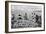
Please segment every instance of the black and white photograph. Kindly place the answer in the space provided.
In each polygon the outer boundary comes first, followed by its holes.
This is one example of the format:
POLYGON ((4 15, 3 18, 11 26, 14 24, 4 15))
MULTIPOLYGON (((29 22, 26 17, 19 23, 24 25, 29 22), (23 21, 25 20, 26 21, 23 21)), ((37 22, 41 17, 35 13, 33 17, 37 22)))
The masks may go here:
POLYGON ((42 4, 35 3, 37 4, 33 3, 25 3, 17 2, 19 3, 15 2, 9 2, 9 3, 8 7, 9 6, 8 10, 9 8, 8 12, 9 10, 8 19, 8 24, 9 28, 8 26, 9 30, 7 31, 11 32, 22 31, 27 31, 40 30, 44 30, 44 4, 40 3, 42 4))
POLYGON ((11 28, 22 28, 31 27, 32 28, 41 27, 42 19, 42 7, 41 6, 37 6, 25 5, 11 5, 11 28))

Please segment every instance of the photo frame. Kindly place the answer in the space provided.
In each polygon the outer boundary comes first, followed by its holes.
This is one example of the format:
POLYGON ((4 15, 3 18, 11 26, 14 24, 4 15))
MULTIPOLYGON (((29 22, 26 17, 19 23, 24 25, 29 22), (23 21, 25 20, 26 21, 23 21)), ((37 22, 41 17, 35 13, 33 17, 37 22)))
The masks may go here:
POLYGON ((45 3, 33 2, 28 2, 16 1, 5 1, 5 32, 8 33, 12 33, 25 32, 32 32, 41 31, 45 31, 45 3))

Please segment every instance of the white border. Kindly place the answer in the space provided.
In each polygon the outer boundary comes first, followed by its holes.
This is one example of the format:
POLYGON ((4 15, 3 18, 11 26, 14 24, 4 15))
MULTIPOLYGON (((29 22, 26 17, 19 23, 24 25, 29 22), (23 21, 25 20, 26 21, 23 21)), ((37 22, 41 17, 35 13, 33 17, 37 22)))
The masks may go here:
POLYGON ((44 16, 43 18, 44 14, 44 6, 41 4, 29 4, 17 3, 9 3, 9 21, 8 26, 9 24, 9 30, 7 31, 12 32, 19 31, 23 31, 34 30, 43 30, 44 28, 44 16), (27 5, 38 6, 42 6, 42 27, 40 28, 23 28, 15 29, 11 29, 11 5, 27 5))

